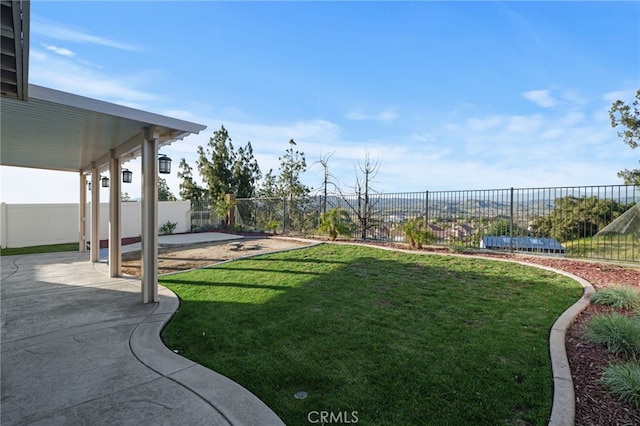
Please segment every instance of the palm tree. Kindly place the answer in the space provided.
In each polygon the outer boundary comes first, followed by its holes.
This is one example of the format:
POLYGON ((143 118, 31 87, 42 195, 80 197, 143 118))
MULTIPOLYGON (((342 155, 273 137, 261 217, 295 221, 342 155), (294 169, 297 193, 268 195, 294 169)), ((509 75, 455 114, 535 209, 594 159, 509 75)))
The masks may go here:
POLYGON ((320 218, 320 227, 318 228, 319 232, 326 233, 329 235, 331 241, 335 241, 338 235, 350 235, 351 231, 351 228, 349 224, 350 218, 347 212, 339 207, 336 207, 323 213, 320 218))

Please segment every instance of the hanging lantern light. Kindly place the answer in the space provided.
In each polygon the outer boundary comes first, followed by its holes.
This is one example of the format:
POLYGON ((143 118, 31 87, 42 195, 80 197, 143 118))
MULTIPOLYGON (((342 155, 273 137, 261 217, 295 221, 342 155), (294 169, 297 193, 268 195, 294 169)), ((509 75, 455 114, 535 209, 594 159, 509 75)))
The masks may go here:
POLYGON ((166 155, 162 154, 159 158, 159 173, 164 174, 170 174, 171 170, 171 162, 172 160, 168 157, 166 155))
POLYGON ((101 182, 101 186, 106 188, 109 187, 109 178, 107 177, 102 177, 101 182))
POLYGON ((91 181, 87 181, 87 187, 90 192, 91 190, 91 181))
POLYGON ((132 177, 133 173, 129 170, 127 169, 123 169, 122 174, 122 182, 125 183, 131 183, 132 181, 132 177))

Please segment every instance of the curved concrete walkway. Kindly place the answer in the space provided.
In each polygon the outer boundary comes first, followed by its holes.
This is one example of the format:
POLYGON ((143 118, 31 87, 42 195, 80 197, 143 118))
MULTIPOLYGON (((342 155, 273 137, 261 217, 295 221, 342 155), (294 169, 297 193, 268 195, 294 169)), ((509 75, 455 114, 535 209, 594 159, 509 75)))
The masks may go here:
POLYGON ((88 254, 72 253, 1 257, 1 407, 3 425, 39 424, 144 425, 283 425, 282 421, 260 400, 238 384, 202 366, 173 353, 162 344, 159 333, 178 307, 178 298, 166 288, 159 288, 160 303, 140 304, 140 281, 108 278, 106 264, 90 264, 88 254))

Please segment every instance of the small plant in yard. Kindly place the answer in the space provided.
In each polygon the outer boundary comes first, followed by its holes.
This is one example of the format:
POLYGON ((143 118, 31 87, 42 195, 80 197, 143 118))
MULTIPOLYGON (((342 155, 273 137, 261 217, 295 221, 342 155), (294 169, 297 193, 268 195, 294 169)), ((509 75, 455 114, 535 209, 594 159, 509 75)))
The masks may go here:
POLYGON ((328 233, 330 240, 335 241, 338 235, 349 235, 351 232, 351 227, 349 226, 350 218, 348 212, 338 207, 332 209, 323 213, 320 218, 320 224, 318 231, 322 233, 328 233))
POLYGON ((173 233, 177 226, 177 223, 173 223, 173 222, 168 221, 160 227, 160 232, 164 234, 173 234, 173 233))
POLYGON ((433 241, 433 235, 427 227, 426 223, 423 218, 417 217, 407 221, 402 227, 411 248, 416 248, 421 249, 425 245, 433 241))
POLYGON ((453 244, 448 247, 450 252, 454 253, 461 254, 467 253, 471 251, 469 248, 461 244, 453 244))
POLYGON ((233 228, 235 232, 242 232, 244 228, 243 225, 239 224, 234 224, 233 228))
POLYGON ((621 309, 635 309, 640 308, 640 291, 628 286, 621 286, 617 287, 613 287, 601 290, 593 295, 591 301, 595 304, 606 305, 621 309))
POLYGON ((601 382, 613 393, 617 395, 622 402, 628 403, 638 409, 640 409, 640 365, 636 362, 629 362, 625 363, 611 365, 604 370, 601 382))
POLYGON ((632 317, 626 316, 619 313, 594 315, 587 324, 587 331, 586 335, 587 339, 595 343, 605 345, 610 352, 630 358, 640 356, 640 316, 632 317))
POLYGON ((275 235, 280 222, 276 220, 271 220, 266 224, 265 229, 275 235))

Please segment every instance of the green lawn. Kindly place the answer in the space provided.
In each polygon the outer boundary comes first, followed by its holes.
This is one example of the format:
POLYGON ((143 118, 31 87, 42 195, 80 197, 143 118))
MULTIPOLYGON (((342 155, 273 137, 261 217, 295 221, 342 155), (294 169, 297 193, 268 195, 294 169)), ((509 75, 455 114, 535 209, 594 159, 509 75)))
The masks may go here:
POLYGON ((568 257, 573 257, 597 259, 604 259, 617 261, 636 262, 640 259, 640 239, 633 235, 609 235, 611 236, 593 237, 589 237, 563 242, 562 244, 566 249, 566 253, 568 257))
POLYGON ((324 244, 316 247, 231 262, 217 267, 162 277, 160 283, 174 290, 181 299, 180 309, 161 335, 169 348, 240 383, 268 404, 288 425, 310 424, 307 416, 311 411, 356 412, 360 425, 450 424, 454 425, 547 424, 552 402, 552 376, 548 352, 548 332, 556 318, 582 295, 582 287, 573 280, 539 269, 496 261, 392 252, 368 247, 324 244), (293 398, 298 390, 308 392, 306 400, 293 398))
POLYGON ((4 248, 0 249, 0 256, 23 255, 27 254, 48 253, 71 251, 79 251, 79 245, 76 241, 76 243, 67 243, 47 245, 32 246, 28 247, 12 248, 4 248))

